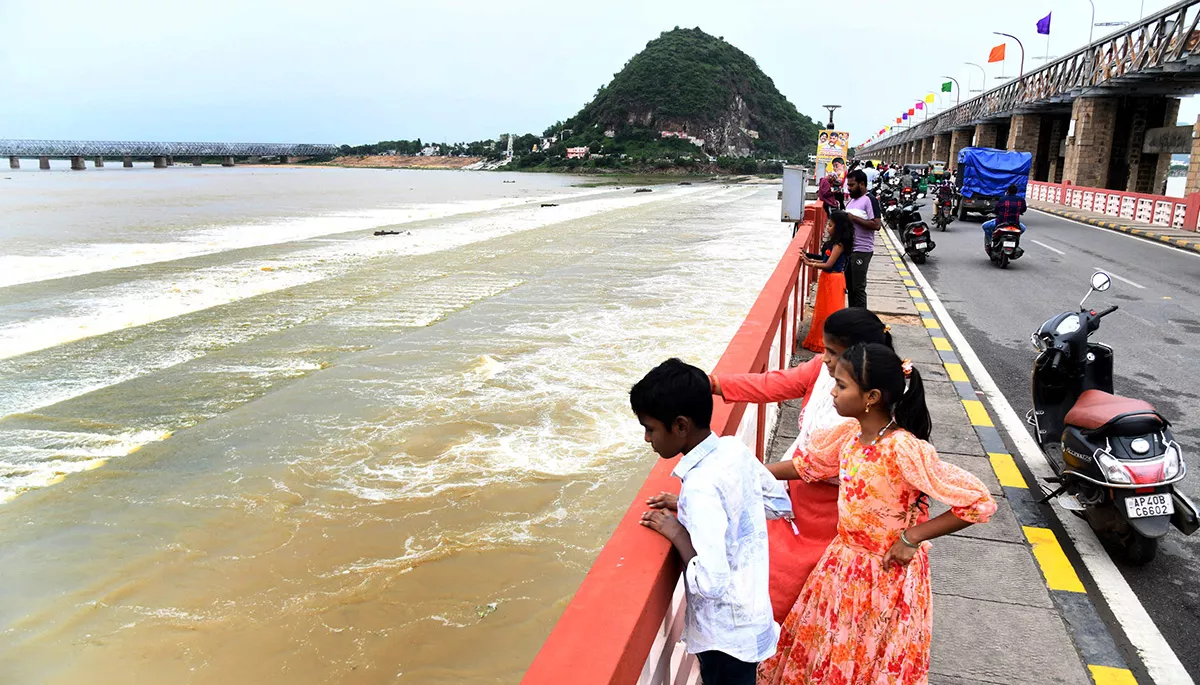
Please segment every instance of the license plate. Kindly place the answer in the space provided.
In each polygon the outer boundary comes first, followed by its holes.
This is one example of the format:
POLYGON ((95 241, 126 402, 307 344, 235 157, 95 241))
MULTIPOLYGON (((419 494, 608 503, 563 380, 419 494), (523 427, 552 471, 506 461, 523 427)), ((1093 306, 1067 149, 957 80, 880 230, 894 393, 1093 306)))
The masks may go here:
POLYGON ((1125 501, 1128 517, 1135 518, 1169 515, 1174 514, 1174 507, 1172 499, 1169 493, 1156 494, 1128 497, 1125 501))
POLYGON ((915 248, 918 249, 924 249, 927 247, 927 243, 923 242, 919 243, 916 243, 915 248))
POLYGON ((1016 246, 1016 242, 1014 241, 1007 241, 1007 240, 1003 242, 1003 246, 1006 248, 1012 248, 1016 246))

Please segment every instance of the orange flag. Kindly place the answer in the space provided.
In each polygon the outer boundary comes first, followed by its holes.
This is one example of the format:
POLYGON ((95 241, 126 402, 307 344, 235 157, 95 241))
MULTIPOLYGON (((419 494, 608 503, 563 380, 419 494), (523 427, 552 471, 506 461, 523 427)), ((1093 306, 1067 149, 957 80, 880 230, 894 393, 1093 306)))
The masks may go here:
POLYGON ((1001 62, 1005 60, 1005 43, 992 48, 989 55, 988 63, 1001 62))

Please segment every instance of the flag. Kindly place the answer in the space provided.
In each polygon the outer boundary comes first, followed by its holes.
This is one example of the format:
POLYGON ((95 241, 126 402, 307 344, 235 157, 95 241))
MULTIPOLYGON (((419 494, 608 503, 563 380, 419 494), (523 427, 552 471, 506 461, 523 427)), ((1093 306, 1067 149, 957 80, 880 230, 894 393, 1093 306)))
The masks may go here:
POLYGON ((1052 13, 1048 13, 1045 17, 1041 19, 1036 23, 1037 33, 1040 34, 1049 35, 1051 18, 1052 13))
POLYGON ((1005 60, 1005 43, 992 48, 989 54, 988 62, 991 63, 1000 62, 1005 60))
POLYGON ((918 110, 923 110, 924 108, 924 103, 922 102, 919 102, 915 103, 915 109, 918 110))
POLYGON ((935 94, 931 93, 926 95, 925 102, 929 104, 934 104, 936 99, 935 94))
MULTIPOLYGON (((901 117, 897 117, 896 119, 896 123, 899 124, 902 122, 902 118, 901 117)), ((907 115, 904 115, 904 118, 907 118, 907 115)))
POLYGON ((910 117, 911 116, 915 115, 915 110, 914 108, 910 108, 907 113, 910 117))
POLYGON ((942 84, 941 88, 941 92, 948 92, 946 93, 952 92, 952 82, 949 81, 942 84))
POLYGON ((909 113, 905 113, 902 115, 902 119, 906 121, 909 116, 909 113))

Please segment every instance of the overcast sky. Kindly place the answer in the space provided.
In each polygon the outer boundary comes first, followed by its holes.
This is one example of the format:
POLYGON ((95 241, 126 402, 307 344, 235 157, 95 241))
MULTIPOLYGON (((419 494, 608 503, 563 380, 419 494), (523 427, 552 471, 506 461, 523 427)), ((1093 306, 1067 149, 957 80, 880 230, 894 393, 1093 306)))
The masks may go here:
MULTIPOLYGON (((648 41, 676 26, 701 28, 748 52, 801 112, 824 121, 823 104, 842 104, 835 121, 859 143, 952 75, 965 87, 980 88, 980 72, 965 60, 988 66, 988 87, 999 85, 1000 65, 986 65, 988 50, 1002 40, 991 31, 1010 32, 1026 42, 1026 70, 1041 65, 1047 42, 1035 32, 1035 22, 1053 10, 1050 55, 1062 55, 1086 43, 1091 12, 1087 0, 1011 0, 1007 2, 901 2, 894 0, 847 2, 710 0, 567 3, 536 0, 334 1, 214 0, 190 3, 155 0, 0 0, 0 138, 36 138, 360 143, 402 138, 451 141, 490 138, 504 132, 536 132, 573 114, 648 41)), ((1138 19, 1140 0, 1095 0, 1097 22, 1138 19)), ((1194 122, 1198 108, 1195 100, 1185 101, 1180 119, 1194 122)), ((1018 72, 1019 49, 1010 45, 1006 74, 1018 72)), ((1170 5, 1169 0, 1145 0, 1146 15, 1170 5)), ((1115 29, 1095 28, 1096 38, 1115 29)))

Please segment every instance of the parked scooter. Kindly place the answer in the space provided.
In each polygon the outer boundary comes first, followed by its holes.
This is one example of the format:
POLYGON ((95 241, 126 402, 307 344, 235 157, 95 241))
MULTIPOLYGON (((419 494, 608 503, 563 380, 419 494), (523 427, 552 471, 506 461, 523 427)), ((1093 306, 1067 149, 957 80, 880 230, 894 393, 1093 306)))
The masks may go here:
POLYGON ((931 237, 931 232, 914 205, 909 205, 900 210, 897 220, 902 229, 901 236, 905 251, 917 264, 925 264, 928 253, 937 247, 931 237))
POLYGON ((985 252, 993 263, 1005 270, 1010 261, 1018 259, 1025 253, 1019 244, 1022 233, 1019 227, 1009 226, 997 226, 992 233, 990 241, 985 241, 985 252))
MULTIPOLYGON (((1182 453, 1169 428, 1170 423, 1146 401, 1113 395, 1113 349, 1088 339, 1099 328, 1100 320, 1118 309, 1116 305, 1099 312, 1085 309, 1086 295, 1078 312, 1067 311, 1047 320, 1031 338, 1039 354, 1035 362, 1032 381, 1033 407, 1027 418, 1056 475, 1046 481, 1056 486, 1042 501, 1056 498, 1059 504, 1087 520, 1092 529, 1120 547, 1127 561, 1145 565, 1155 557, 1159 539, 1168 533, 1172 525, 1187 536, 1200 529, 1200 513, 1190 500, 1173 486, 1187 475, 1182 453)), ((1091 292, 1104 292, 1112 286, 1108 274, 1098 271, 1092 275, 1091 292)))

